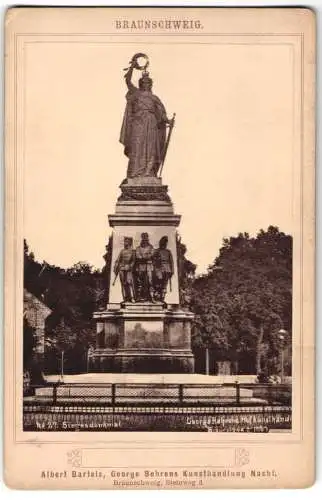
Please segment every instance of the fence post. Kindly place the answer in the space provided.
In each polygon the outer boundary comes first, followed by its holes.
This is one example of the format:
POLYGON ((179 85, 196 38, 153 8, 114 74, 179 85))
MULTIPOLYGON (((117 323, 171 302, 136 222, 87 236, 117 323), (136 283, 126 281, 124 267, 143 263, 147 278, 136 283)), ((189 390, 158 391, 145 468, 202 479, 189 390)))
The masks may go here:
POLYGON ((236 402, 239 406, 240 402, 240 387, 238 379, 235 384, 236 386, 236 402))
POLYGON ((206 375, 209 375, 209 347, 206 347, 205 351, 206 359, 205 357, 206 364, 205 362, 206 366, 206 375))
POLYGON ((267 397, 268 395, 267 400, 269 405, 272 405, 273 397, 272 392, 272 388, 273 388, 271 384, 268 384, 267 389, 267 397))
POLYGON ((111 402, 114 409, 115 404, 116 388, 116 384, 114 383, 112 383, 111 401, 111 402))
POLYGON ((183 402, 183 384, 179 384, 179 403, 182 404, 183 402))
POLYGON ((57 401, 57 389, 58 383, 54 383, 53 388, 53 405, 55 405, 57 401))

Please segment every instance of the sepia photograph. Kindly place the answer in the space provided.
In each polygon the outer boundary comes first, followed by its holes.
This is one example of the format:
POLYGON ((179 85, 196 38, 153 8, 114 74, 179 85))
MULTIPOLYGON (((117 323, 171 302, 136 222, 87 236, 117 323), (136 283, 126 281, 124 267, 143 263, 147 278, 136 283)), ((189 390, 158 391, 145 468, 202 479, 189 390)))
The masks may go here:
MULTIPOLYGON (((284 10, 285 25, 277 10, 209 9, 210 19, 199 9, 78 9, 79 17, 74 9, 12 9, 6 14, 9 57, 7 64, 7 113, 14 117, 7 138, 7 182, 12 182, 15 196, 6 200, 12 234, 7 245, 7 268, 14 269, 12 286, 16 315, 10 346, 10 366, 15 376, 9 398, 14 402, 16 438, 27 440, 79 439, 114 440, 140 435, 140 439, 189 439, 191 435, 206 447, 218 439, 276 439, 279 444, 303 436, 304 395, 303 318, 308 314, 308 341, 313 343, 312 316, 303 310, 305 282, 312 294, 313 245, 313 205, 304 201, 312 186, 314 146, 312 122, 303 133, 303 120, 313 120, 311 86, 304 86, 303 67, 309 68, 305 78, 313 78, 308 60, 314 53, 314 18, 308 9, 284 10), (306 182, 303 175, 304 147, 308 152, 306 182), (226 22, 219 32, 221 18, 226 22)), ((82 447, 69 448, 69 463, 79 468, 84 461, 82 447)), ((242 447, 234 451, 236 467, 248 463, 249 452, 242 447)), ((50 473, 42 470, 42 478, 50 479, 50 473)), ((269 479, 279 476, 270 468, 269 479)))
MULTIPOLYGON (((263 432, 291 429, 292 361, 292 280, 291 151, 288 144, 292 115, 292 95, 287 96, 287 79, 292 77, 289 47, 274 60, 285 68, 263 104, 260 90, 254 95, 250 86, 259 88, 257 82, 244 83, 247 72, 254 71, 262 51, 258 79, 265 81, 272 69, 272 52, 259 49, 230 49, 231 72, 207 83, 199 71, 186 82, 190 68, 185 57, 191 54, 190 66, 197 66, 190 49, 180 48, 162 64, 159 57, 114 47, 114 65, 106 64, 107 79, 99 74, 102 60, 109 62, 113 56, 110 47, 97 60, 97 74, 92 72, 71 102, 77 72, 87 74, 88 47, 76 49, 63 46, 52 49, 43 78, 50 82, 48 72, 62 71, 61 65, 71 66, 57 84, 44 83, 40 77, 27 90, 26 113, 30 132, 37 123, 42 133, 26 137, 24 277, 24 430, 107 430, 263 432), (226 85, 224 100, 241 91, 252 96, 252 108, 246 111, 230 109, 226 117, 223 96, 213 103, 216 86, 218 95, 226 85), (250 164, 229 165, 235 157, 227 152, 223 162, 215 158, 230 146, 214 133, 222 120, 235 148, 240 148, 250 164), (253 151, 252 130, 263 121, 271 122, 264 137, 260 136, 266 157, 253 172, 263 148, 253 151), (247 189, 262 199, 255 209, 237 215, 231 207, 245 204, 246 195, 241 182, 247 180, 247 189), (97 78, 101 84, 101 110, 93 109, 90 117, 87 112, 97 78), (163 84, 174 109, 180 110, 171 114, 153 90, 163 84), (190 178, 183 181, 182 215, 174 212, 175 195, 183 176, 190 178), (104 206, 112 206, 114 189, 115 206, 103 231, 104 206), (283 165, 283 172, 275 186, 265 180, 283 165), (85 107, 83 124, 73 116, 73 108, 85 107), (212 176, 207 178, 201 167, 213 163, 212 176), (196 158, 186 175, 184 167, 190 154, 196 158), (240 171, 238 182, 234 186, 231 177, 236 166, 240 171), (225 221, 216 222, 220 215, 217 198, 223 196, 221 216, 225 221), (49 132, 61 120, 60 136, 49 132), (182 156, 180 171, 166 177, 166 170, 177 169, 182 156), (39 233, 39 212, 47 230, 39 233), (201 191, 210 199, 197 206, 201 191), (92 218, 103 221, 87 231, 92 218), (84 160, 94 151, 97 164, 84 160), (281 107, 282 120, 273 115, 276 107, 281 107), (49 153, 58 147, 59 163, 49 153), (188 230, 180 227, 181 217, 187 219, 188 230), (185 142, 184 132, 192 137, 189 145, 185 142), (58 233, 68 234, 68 241, 58 237, 58 233), (236 67, 236 56, 245 60, 236 67), (282 209, 283 197, 290 200, 282 209), (223 186, 219 195, 218 178, 223 186), (66 114, 70 124, 62 123, 66 114), (101 144, 96 136, 105 137, 101 144), (96 192, 100 202, 91 196, 96 192), (190 218, 191 208, 197 213, 190 218)), ((37 48, 27 54, 31 82, 41 71, 41 58, 34 59, 37 48)), ((209 49, 208 54, 220 73, 221 50, 209 49)))

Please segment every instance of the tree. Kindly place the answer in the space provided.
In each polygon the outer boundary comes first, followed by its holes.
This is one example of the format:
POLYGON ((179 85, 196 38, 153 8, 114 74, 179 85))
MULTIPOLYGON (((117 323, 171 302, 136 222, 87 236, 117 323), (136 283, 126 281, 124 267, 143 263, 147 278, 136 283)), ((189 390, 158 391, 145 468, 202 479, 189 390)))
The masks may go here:
POLYGON ((57 360, 58 352, 61 352, 63 343, 66 354, 66 370, 74 371, 78 370, 83 372, 86 368, 86 353, 88 348, 94 345, 96 340, 95 325, 92 314, 97 310, 99 297, 105 284, 102 271, 95 269, 86 262, 79 262, 67 269, 63 269, 45 262, 39 264, 30 250, 25 240, 24 249, 24 258, 25 262, 24 275, 24 284, 25 288, 46 304, 53 311, 46 321, 46 368, 50 371, 59 369, 57 360))
POLYGON ((51 332, 50 336, 47 337, 45 344, 47 349, 46 356, 47 363, 49 363, 52 369, 56 372, 61 372, 65 371, 66 363, 70 362, 70 358, 73 357, 73 353, 77 340, 77 335, 69 326, 65 324, 64 318, 61 318, 60 322, 56 326, 51 332))
POLYGON ((103 257, 105 262, 104 266, 101 273, 101 279, 98 285, 98 303, 105 307, 109 300, 109 286, 111 273, 112 257, 112 253, 113 239, 110 235, 108 243, 105 247, 106 252, 103 257))
POLYGON ((244 368, 249 371, 260 371, 264 365, 268 365, 271 371, 277 369, 277 363, 271 360, 276 359, 278 349, 275 339, 280 328, 291 331, 292 325, 291 317, 292 305, 292 238, 279 231, 276 227, 271 226, 265 231, 261 230, 255 238, 251 238, 247 233, 241 233, 236 237, 224 239, 218 256, 208 270, 207 274, 196 279, 193 285, 192 308, 196 315, 193 337, 194 345, 212 346, 217 349, 218 356, 248 365, 244 368))
POLYGON ((186 254, 187 250, 186 246, 182 243, 181 238, 177 232, 176 236, 177 258, 178 271, 179 293, 180 306, 185 307, 189 307, 191 299, 191 294, 192 284, 195 277, 196 265, 186 258, 186 254))

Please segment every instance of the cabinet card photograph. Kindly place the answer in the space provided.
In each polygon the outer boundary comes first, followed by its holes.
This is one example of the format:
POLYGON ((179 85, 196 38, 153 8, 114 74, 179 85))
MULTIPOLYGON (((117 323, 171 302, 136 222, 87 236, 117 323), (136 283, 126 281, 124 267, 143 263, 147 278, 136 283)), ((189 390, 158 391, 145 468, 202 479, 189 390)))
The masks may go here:
POLYGON ((314 232, 315 14, 306 8, 16 8, 8 9, 5 21, 5 167, 6 171, 5 338, 5 465, 7 485, 24 489, 168 489, 308 487, 314 480, 314 232))

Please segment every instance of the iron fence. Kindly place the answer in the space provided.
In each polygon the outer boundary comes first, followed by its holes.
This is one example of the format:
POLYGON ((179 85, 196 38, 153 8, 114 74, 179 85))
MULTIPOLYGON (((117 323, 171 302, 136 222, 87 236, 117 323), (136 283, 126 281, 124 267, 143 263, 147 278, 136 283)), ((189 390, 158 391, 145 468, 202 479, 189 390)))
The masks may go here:
POLYGON ((25 395, 24 404, 66 404, 71 405, 81 403, 88 406, 92 404, 112 406, 135 405, 151 406, 157 403, 171 406, 182 405, 226 405, 249 406, 282 405, 291 406, 292 396, 291 385, 287 384, 255 384, 235 383, 213 384, 147 384, 141 383, 132 384, 126 383, 97 383, 93 384, 75 383, 70 384, 58 383, 50 385, 30 387, 29 393, 25 395))
POLYGON ((24 397, 23 414, 23 430, 28 431, 127 431, 242 432, 268 432, 276 430, 290 432, 292 425, 291 386, 284 384, 274 386, 266 384, 142 384, 108 383, 94 384, 57 384, 33 387, 30 393, 24 397))

